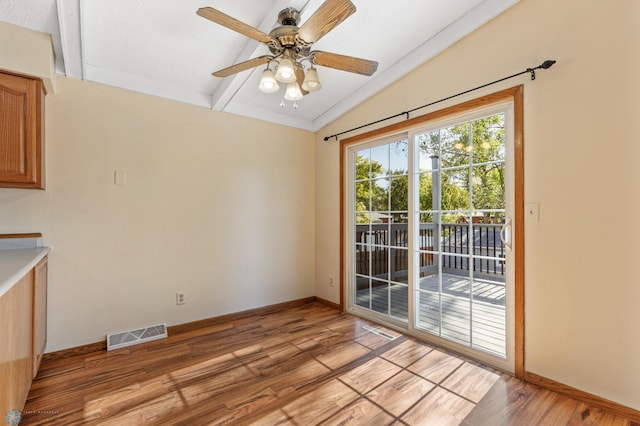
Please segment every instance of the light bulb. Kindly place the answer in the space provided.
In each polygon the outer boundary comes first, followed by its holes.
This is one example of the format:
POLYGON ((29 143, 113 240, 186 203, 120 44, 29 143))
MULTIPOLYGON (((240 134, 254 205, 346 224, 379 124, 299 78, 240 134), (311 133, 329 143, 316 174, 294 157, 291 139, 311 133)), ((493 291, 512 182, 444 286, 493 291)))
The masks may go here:
POLYGON ((303 89, 309 92, 319 91, 322 87, 319 79, 318 74, 316 69, 312 67, 307 72, 304 80, 302 86, 303 89))
POLYGON ((260 81, 259 86, 259 90, 264 93, 273 93, 279 90, 279 86, 276 80, 272 71, 268 68, 263 71, 260 81))
POLYGON ((275 79, 281 82, 290 83, 296 81, 295 71, 293 62, 287 58, 283 58, 279 63, 275 76, 275 79))
POLYGON ((292 83, 288 83, 286 89, 285 93, 284 98, 289 101, 295 101, 302 100, 303 96, 299 86, 296 82, 290 82, 292 83))

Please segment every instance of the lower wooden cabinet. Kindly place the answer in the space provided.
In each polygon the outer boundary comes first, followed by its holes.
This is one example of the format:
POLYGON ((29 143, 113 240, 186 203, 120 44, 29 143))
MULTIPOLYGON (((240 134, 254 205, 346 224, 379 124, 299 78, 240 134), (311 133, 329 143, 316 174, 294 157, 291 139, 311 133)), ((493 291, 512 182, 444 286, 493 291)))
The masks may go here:
POLYGON ((46 303, 47 281, 47 256, 40 263, 29 272, 6 293, 0 297, 0 387, 0 419, 4 420, 4 416, 11 410, 22 410, 29 392, 32 381, 36 374, 46 341, 46 303))
POLYGON ((33 312, 33 378, 37 375, 38 369, 46 346, 47 326, 47 286, 48 264, 48 257, 44 257, 34 269, 33 273, 34 277, 33 312))

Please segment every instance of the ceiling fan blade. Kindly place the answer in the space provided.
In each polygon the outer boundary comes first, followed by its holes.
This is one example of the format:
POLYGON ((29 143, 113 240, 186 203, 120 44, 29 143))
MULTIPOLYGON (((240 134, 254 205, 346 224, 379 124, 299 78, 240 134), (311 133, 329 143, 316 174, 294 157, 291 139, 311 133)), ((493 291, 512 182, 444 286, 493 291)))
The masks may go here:
POLYGON ((342 22, 357 10, 355 6, 350 0, 326 0, 302 26, 298 31, 298 37, 308 44, 314 43, 342 22))
POLYGON ((302 87, 305 77, 304 71, 300 67, 296 67, 295 70, 296 78, 298 86, 299 85, 301 92, 303 96, 308 94, 309 92, 302 88, 302 87))
POLYGON ((319 51, 315 51, 310 53, 313 63, 318 65, 354 73, 370 76, 377 71, 378 64, 376 61, 367 60, 354 57, 341 55, 333 53, 319 51))
POLYGON ((265 43, 269 43, 272 39, 269 35, 253 27, 210 7, 204 7, 197 10, 198 15, 218 24, 228 28, 253 39, 265 43))
POLYGON ((237 73, 243 71, 265 64, 274 59, 274 57, 270 55, 264 55, 259 57, 253 58, 248 60, 217 71, 212 74, 213 76, 218 77, 227 77, 237 73))

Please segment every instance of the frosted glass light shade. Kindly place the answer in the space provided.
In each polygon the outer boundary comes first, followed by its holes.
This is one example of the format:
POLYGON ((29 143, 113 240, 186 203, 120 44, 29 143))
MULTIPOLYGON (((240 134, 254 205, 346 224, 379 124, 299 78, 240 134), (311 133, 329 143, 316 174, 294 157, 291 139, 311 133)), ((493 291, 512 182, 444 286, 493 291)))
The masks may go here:
POLYGON ((289 58, 285 58, 280 61, 275 75, 275 79, 281 82, 286 83, 290 83, 296 81, 295 71, 293 62, 289 58))
POLYGON ((264 93, 273 93, 279 90, 279 85, 274 76, 273 72, 269 69, 265 69, 262 74, 261 79, 259 85, 259 90, 264 93))
POLYGON ((288 83, 285 93, 284 98, 289 101, 295 101, 302 100, 303 96, 299 86, 296 82, 290 82, 292 83, 288 83))
POLYGON ((315 68, 311 68, 307 71, 302 87, 303 89, 309 92, 314 92, 320 90, 322 86, 319 79, 317 71, 315 68))

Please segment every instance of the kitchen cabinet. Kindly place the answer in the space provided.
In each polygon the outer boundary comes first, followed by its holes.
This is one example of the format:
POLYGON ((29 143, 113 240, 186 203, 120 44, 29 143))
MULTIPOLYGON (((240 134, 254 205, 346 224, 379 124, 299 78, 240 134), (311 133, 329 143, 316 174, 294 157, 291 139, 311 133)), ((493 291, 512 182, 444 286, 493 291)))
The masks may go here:
POLYGON ((44 178, 44 89, 40 79, 13 74, 0 72, 0 188, 23 188, 44 189, 45 185, 44 178))
POLYGON ((47 286, 48 264, 48 257, 44 257, 36 266, 33 272, 34 277, 33 312, 33 330, 32 334, 33 340, 33 378, 37 375, 38 369, 46 346, 47 326, 47 286))
POLYGON ((22 410, 29 391, 33 376, 32 347, 32 319, 33 273, 28 273, 0 298, 0 381, 2 388, 0 394, 0 414, 4 415, 10 410, 22 410))
POLYGON ((11 410, 21 411, 24 407, 33 379, 36 374, 46 343, 46 320, 47 274, 48 266, 46 253, 42 256, 42 249, 22 250, 0 250, 0 264, 0 276, 11 276, 11 270, 7 270, 7 264, 14 260, 23 265, 27 262, 27 269, 21 269, 23 276, 16 281, 0 282, 0 385, 0 419, 11 410), (32 253, 38 256, 30 263, 28 259, 33 257, 32 253))

